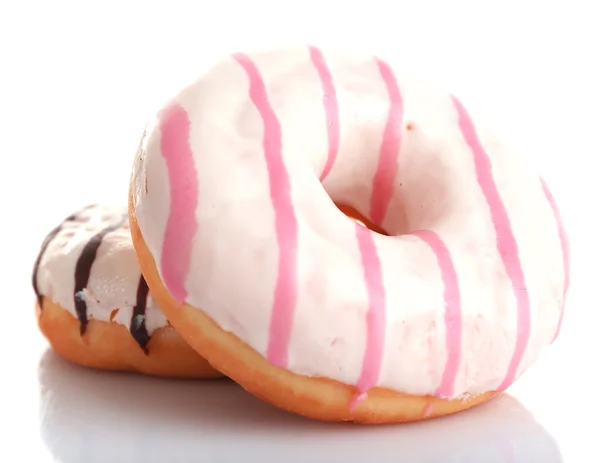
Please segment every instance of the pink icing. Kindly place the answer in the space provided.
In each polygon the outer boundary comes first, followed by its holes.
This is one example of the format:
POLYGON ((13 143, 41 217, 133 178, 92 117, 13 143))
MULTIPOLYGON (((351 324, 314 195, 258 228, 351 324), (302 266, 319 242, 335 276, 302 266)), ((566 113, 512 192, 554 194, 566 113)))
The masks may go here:
POLYGON ((544 193, 553 211, 557 225, 561 244, 563 261, 564 280, 563 297, 560 312, 559 320, 555 334, 551 342, 553 343, 558 336, 562 325, 566 296, 570 283, 570 257, 569 242, 564 225, 553 195, 543 178, 540 179, 544 193))
POLYGON ((447 360, 440 384, 436 392, 436 396, 444 398, 454 396, 454 386, 461 360, 462 340, 462 329, 461 300, 458 283, 458 277, 449 251, 442 239, 434 231, 422 230, 412 233, 427 243, 435 254, 441 271, 444 288, 445 314, 444 316, 446 331, 447 360))
POLYGON ((458 122, 465 141, 472 150, 478 182, 488 204, 496 234, 496 245, 508 276, 512 285, 517 304, 517 332, 515 348, 506 374, 498 389, 502 391, 509 387, 515 380, 517 371, 528 343, 531 329, 530 301, 520 260, 518 246, 512 230, 510 220, 501 198, 493 177, 491 162, 480 141, 473 123, 468 113, 461 103, 456 98, 452 97, 453 102, 458 114, 458 122))
POLYGON ((356 407, 362 398, 367 397, 364 393, 374 386, 378 380, 382 363, 385 340, 385 326, 386 294, 383 282, 381 265, 374 240, 372 231, 356 223, 356 232, 368 295, 369 305, 367 316, 367 339, 361 373, 356 386, 359 392, 350 405, 356 407))
POLYGON ((160 149, 166 164, 170 190, 170 207, 163 241, 160 265, 163 280, 166 287, 174 298, 180 303, 186 300, 188 293, 184 285, 189 271, 193 245, 193 241, 198 226, 195 215, 198 199, 198 179, 192 151, 189 143, 190 129, 190 121, 187 113, 183 107, 176 103, 172 103, 159 113, 159 129, 161 133, 160 149))
MULTIPOLYGON (((290 143, 295 143, 302 131, 286 130, 286 137, 283 141, 281 130, 287 122, 283 115, 275 112, 276 106, 270 95, 280 95, 278 83, 287 78, 285 73, 299 72, 304 78, 309 77, 305 83, 306 98, 313 98, 312 104, 297 111, 311 108, 310 112, 283 111, 290 116, 290 125, 304 117, 315 118, 322 131, 319 136, 328 140, 318 153, 299 153, 308 167, 317 159, 322 168, 319 176, 333 183, 337 180, 333 178, 339 164, 347 163, 349 171, 354 166, 358 172, 362 162, 370 163, 362 173, 370 176, 366 179, 357 175, 361 182, 367 181, 367 188, 371 190, 368 207, 364 221, 375 229, 384 222, 387 216, 397 213, 389 203, 395 192, 395 182, 399 180, 400 162, 399 156, 407 157, 407 163, 423 154, 419 149, 403 150, 402 130, 408 126, 408 98, 416 88, 414 96, 416 105, 423 94, 435 97, 437 92, 427 93, 427 87, 418 88, 412 85, 399 89, 393 74, 387 65, 379 61, 371 61, 378 66, 364 66, 356 71, 356 79, 351 70, 347 75, 335 72, 338 67, 347 71, 346 63, 358 63, 327 54, 314 47, 306 47, 297 53, 296 62, 293 54, 285 60, 285 66, 274 68, 274 75, 268 75, 252 61, 252 55, 236 55, 228 64, 235 67, 236 77, 242 77, 247 88, 239 95, 235 105, 217 105, 206 108, 198 108, 198 120, 193 120, 194 127, 198 126, 198 133, 204 133, 205 121, 207 127, 211 125, 211 116, 236 119, 232 129, 241 131, 240 137, 247 136, 248 123, 259 124, 259 134, 240 146, 228 144, 226 140, 208 140, 204 137, 193 137, 195 156, 200 160, 214 149, 234 163, 243 156, 250 161, 248 167, 266 169, 270 194, 262 200, 260 214, 274 215, 275 221, 272 231, 277 263, 276 274, 269 277, 261 291, 266 291, 259 300, 266 300, 269 322, 257 321, 257 329, 266 330, 258 336, 247 336, 246 342, 276 365, 293 367, 292 362, 288 365, 288 351, 293 319, 298 317, 294 333, 307 334, 310 330, 310 317, 318 317, 319 307, 307 306, 307 313, 298 313, 297 300, 299 288, 298 275, 298 225, 295 214, 300 215, 299 204, 294 202, 293 194, 302 194, 305 186, 296 191, 291 165, 301 165, 287 155, 296 157, 296 153, 284 151, 290 134, 290 143), (354 114, 353 123, 346 128, 350 130, 358 124, 369 127, 374 136, 365 141, 365 146, 347 145, 342 144, 345 119, 340 117, 342 108, 338 106, 345 94, 359 90, 383 111, 373 122, 372 114, 354 114), (292 162, 287 173, 283 163, 288 161, 292 162), (361 78, 361 86, 357 90, 354 81, 361 78)), ((486 373, 481 375, 482 382, 469 376, 469 372, 459 367, 466 361, 467 349, 462 349, 461 341, 470 325, 460 326, 461 311, 460 296, 456 274, 448 248, 454 251, 451 240, 443 243, 439 237, 428 232, 415 232, 429 249, 417 242, 420 255, 433 251, 436 256, 443 290, 431 296, 426 306, 444 305, 432 316, 446 340, 438 338, 444 351, 435 376, 437 381, 433 384, 415 379, 420 374, 424 374, 421 361, 413 356, 406 357, 402 362, 414 362, 410 366, 415 373, 414 383, 411 375, 389 375, 385 368, 394 368, 394 362, 382 361, 395 352, 383 352, 384 335, 389 336, 383 324, 392 322, 390 317, 397 321, 398 313, 387 311, 385 304, 386 295, 381 280, 386 269, 376 246, 376 235, 365 230, 356 231, 359 254, 351 264, 360 266, 356 281, 349 280, 351 284, 361 285, 365 287, 366 300, 357 317, 365 337, 364 348, 361 341, 360 365, 350 358, 321 359, 312 366, 309 354, 302 349, 289 353, 300 360, 297 364, 308 365, 306 369, 297 373, 331 378, 356 384, 356 393, 352 398, 350 406, 357 407, 366 396, 369 389, 375 387, 382 377, 387 378, 393 388, 400 390, 410 389, 414 386, 420 387, 424 395, 460 395, 467 391, 481 392, 478 388, 500 385, 501 390, 514 380, 518 371, 527 359, 523 359, 525 350, 531 348, 537 351, 540 339, 545 343, 560 329, 564 310, 564 298, 560 300, 562 291, 566 292, 569 280, 568 248, 563 243, 563 254, 565 282, 557 281, 560 287, 553 288, 546 285, 534 301, 534 293, 528 294, 517 248, 507 213, 501 200, 500 193, 506 191, 507 195, 517 193, 521 188, 520 182, 528 182, 527 178, 518 179, 514 182, 493 184, 501 169, 510 174, 509 170, 521 168, 518 163, 513 164, 511 159, 493 166, 489 165, 495 158, 485 152, 467 112, 458 101, 454 101, 454 106, 448 105, 448 97, 444 95, 436 110, 443 117, 448 110, 452 113, 449 120, 457 120, 453 129, 462 131, 462 135, 447 137, 449 127, 439 127, 435 124, 429 125, 427 115, 423 114, 422 124, 424 140, 439 141, 444 155, 451 161, 454 156, 461 158, 466 154, 473 162, 475 168, 445 173, 440 171, 440 180, 459 181, 469 178, 479 180, 469 185, 465 195, 481 195, 481 199, 486 198, 488 203, 482 202, 488 222, 492 249, 498 256, 498 261, 503 273, 497 278, 508 278, 515 298, 515 320, 501 319, 500 335, 516 336, 514 342, 498 351, 498 357, 509 365, 498 373, 488 363, 479 365, 479 360, 474 358, 473 373, 480 368, 486 373), (531 339, 532 346, 528 347, 530 326, 529 304, 537 306, 538 302, 556 298, 556 305, 547 307, 554 317, 551 325, 542 328, 550 330, 541 338, 531 339)), ((162 158, 156 165, 156 158, 150 156, 164 157, 168 165, 169 182, 150 184, 150 191, 160 192, 165 201, 172 202, 164 236, 160 227, 153 227, 153 222, 160 221, 162 206, 157 215, 152 206, 156 194, 139 200, 147 203, 148 207, 140 209, 140 225, 145 228, 145 237, 154 249, 163 242, 162 256, 156 256, 165 284, 179 300, 184 299, 192 303, 208 296, 195 293, 196 287, 188 285, 189 295, 186 291, 185 282, 189 277, 189 262, 184 259, 198 250, 192 249, 187 253, 179 243, 189 240, 185 234, 195 233, 200 224, 186 225, 181 222, 193 219, 196 207, 208 207, 213 201, 212 193, 197 198, 198 206, 188 207, 177 196, 186 196, 191 190, 184 185, 186 173, 191 173, 195 167, 190 160, 191 169, 185 167, 183 158, 191 158, 191 150, 188 142, 190 123, 183 109, 175 105, 166 111, 160 128, 164 145, 148 154, 148 173, 163 165, 162 158), (175 143, 184 144, 185 148, 173 147, 175 143)), ((530 222, 532 230, 524 232, 522 243, 518 243, 520 248, 529 242, 526 238, 539 234, 540 240, 547 240, 549 245, 560 244, 554 223, 549 229, 550 237, 545 234, 547 227, 540 226, 532 216, 530 222)), ((232 81, 225 75, 214 74, 210 79, 202 80, 198 85, 206 94, 227 91, 227 85, 237 84, 237 78, 232 81)), ((223 310, 242 327, 254 327, 252 318, 249 314, 236 312, 235 304, 229 309, 223 304, 205 309, 210 316, 215 316, 214 311, 223 310)), ((540 194, 532 198, 538 203, 530 202, 532 215, 538 214, 551 220, 549 203, 555 208, 547 190, 545 198, 540 194), (543 207, 536 207, 541 201, 543 207)), ((413 317, 419 310, 416 306, 411 314, 410 302, 423 296, 419 289, 408 288, 401 296, 408 305, 407 316, 413 317)), ((323 227, 323 237, 318 234, 302 238, 301 243, 307 238, 307 249, 311 249, 309 240, 325 238, 331 242, 335 242, 336 228, 323 227)), ((224 233, 219 237, 219 224, 210 224, 202 222, 202 227, 209 226, 213 237, 219 246, 226 249, 227 244, 224 233)), ((353 334, 353 324, 342 324, 339 328, 349 340, 353 334)), ((219 269, 214 270, 214 278, 224 282, 228 275, 219 269)), ((250 259, 239 264, 249 267, 245 271, 251 273, 255 262, 250 259)), ((260 64, 282 59, 274 54, 271 58, 261 57, 260 64)), ((327 261, 323 261, 323 274, 336 266, 327 261)), ((327 348, 327 333, 319 341, 319 347, 327 348)), ((566 240, 562 224, 557 223, 562 242, 566 240)), ((537 280, 548 276, 527 273, 527 277, 537 280)), ((525 220, 522 216, 510 216, 512 220, 525 220)), ((230 73, 232 68, 224 66, 222 70, 230 73)), ((189 98, 187 92, 177 98, 189 98)), ((437 339, 432 337, 429 341, 432 345, 437 339)), ((423 342, 423 339, 415 339, 415 343, 423 342)), ((397 269, 392 266, 388 269, 392 272, 397 269)), ((461 287, 468 282, 460 280, 461 287)), ((189 96, 195 96, 196 92, 189 92, 189 96)), ((558 212, 554 210, 559 223, 558 212)), ((152 183, 152 175, 147 179, 152 183)), ((240 336, 245 336, 240 328, 240 336)), ((144 178, 140 177, 140 186, 144 178)), ((177 99, 184 105, 185 101, 177 99)), ((210 292, 212 288, 204 288, 210 292)), ((399 278, 404 274, 400 271, 399 278)), ((313 213, 307 209, 306 213, 313 213)))
POLYGON ((423 416, 424 418, 428 418, 432 414, 433 410, 433 406, 432 404, 428 404, 424 411, 423 416))
POLYGON ((333 78, 325 60, 322 51, 316 47, 310 45, 309 49, 312 62, 317 70, 323 90, 323 103, 327 128, 328 144, 328 155, 326 164, 319 180, 323 181, 329 173, 334 164, 338 152, 340 136, 339 111, 336 91, 333 82, 333 78))
POLYGON ((278 270, 273 302, 267 351, 267 359, 276 366, 286 369, 288 357, 287 352, 292 329, 293 319, 297 296, 297 270, 298 226, 291 198, 291 188, 289 176, 283 161, 281 125, 268 99, 265 84, 255 64, 247 55, 239 53, 232 56, 242 66, 249 79, 249 96, 260 115, 264 124, 263 149, 269 177, 270 195, 275 217, 276 236, 279 252, 278 270))
POLYGON ((363 392, 358 392, 353 395, 349 403, 348 407, 350 411, 354 411, 359 406, 361 402, 367 398, 367 394, 363 392))
POLYGON ((373 222, 378 225, 382 224, 386 214, 388 206, 391 200, 394 188, 394 181, 398 168, 398 159, 401 143, 403 111, 403 102, 394 73, 388 64, 376 58, 377 65, 382 78, 386 86, 390 101, 390 105, 386 124, 383 135, 376 172, 373 181, 370 217, 373 222))

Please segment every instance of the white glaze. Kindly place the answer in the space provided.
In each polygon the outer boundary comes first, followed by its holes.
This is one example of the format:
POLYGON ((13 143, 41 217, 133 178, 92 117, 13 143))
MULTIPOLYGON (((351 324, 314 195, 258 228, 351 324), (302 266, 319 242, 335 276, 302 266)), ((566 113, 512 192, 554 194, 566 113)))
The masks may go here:
MULTIPOLYGON (((84 247, 92 237, 104 229, 124 219, 124 225, 108 233, 102 240, 92 267, 88 285, 83 292, 87 305, 88 319, 109 322, 114 309, 119 309, 112 321, 130 328, 133 311, 136 301, 137 290, 141 274, 131 239, 127 217, 127 208, 123 206, 103 205, 95 205, 78 211, 75 215, 75 220, 68 220, 63 223, 59 232, 50 242, 42 256, 37 274, 38 287, 41 293, 66 310, 76 318, 74 298, 75 272, 76 264, 84 247)), ((158 328, 168 325, 166 318, 151 296, 148 296, 145 317, 146 326, 149 336, 158 328)))
MULTIPOLYGON (((462 302, 462 355, 452 397, 483 393, 497 388, 506 374, 516 341, 516 302, 510 282, 498 252, 489 208, 476 178, 473 157, 460 132, 455 109, 448 92, 405 73, 391 63, 404 101, 404 123, 413 126, 411 131, 404 130, 395 189, 382 226, 393 236, 374 235, 387 293, 385 340, 382 368, 376 385, 416 395, 435 394, 446 362, 443 284, 435 256, 422 240, 405 233, 420 229, 434 230, 448 246, 457 274, 462 302)), ((250 54, 266 83, 268 98, 281 125, 285 165, 290 176, 293 203, 298 222, 298 295, 290 344, 288 369, 298 374, 325 377, 355 385, 360 375, 366 340, 367 291, 353 222, 339 212, 332 201, 348 203, 368 217, 370 196, 389 100, 373 57, 324 53, 337 90, 341 131, 339 155, 322 188, 318 180, 328 153, 322 86, 306 48, 250 54)), ((263 123, 249 96, 248 78, 239 63, 230 56, 176 96, 175 101, 185 109, 191 121, 190 141, 198 176, 197 232, 194 239, 191 266, 185 285, 190 305, 200 308, 224 330, 231 331, 265 357, 278 256, 263 141, 263 123)), ((531 302, 531 334, 516 377, 532 365, 557 330, 565 278, 560 240, 553 211, 542 191, 537 173, 519 156, 486 131, 473 116, 480 139, 492 163, 494 178, 512 225, 531 302)), ((132 185, 135 214, 144 239, 156 262, 160 262, 169 209, 170 185, 160 145, 161 137, 157 118, 148 124, 134 167, 132 185)))

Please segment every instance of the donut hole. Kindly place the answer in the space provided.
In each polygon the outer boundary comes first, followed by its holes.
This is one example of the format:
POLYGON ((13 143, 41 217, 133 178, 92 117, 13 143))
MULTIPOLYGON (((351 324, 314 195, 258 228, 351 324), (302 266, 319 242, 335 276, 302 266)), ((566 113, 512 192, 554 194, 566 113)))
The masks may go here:
POLYGON ((378 234, 386 236, 391 236, 385 230, 378 226, 359 212, 353 207, 349 205, 345 204, 340 204, 336 203, 336 205, 340 211, 360 225, 378 234))

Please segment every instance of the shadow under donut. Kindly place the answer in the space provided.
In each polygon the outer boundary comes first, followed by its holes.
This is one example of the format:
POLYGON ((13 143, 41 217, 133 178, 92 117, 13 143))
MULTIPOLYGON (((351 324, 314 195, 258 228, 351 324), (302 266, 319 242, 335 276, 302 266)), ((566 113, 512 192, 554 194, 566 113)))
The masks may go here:
POLYGON ((401 462, 538 462, 551 463, 563 461, 555 441, 517 400, 505 394, 486 404, 452 416, 411 424, 368 427, 348 424, 330 424, 313 421, 286 413, 258 400, 230 381, 208 382, 154 378, 131 374, 103 372, 82 368, 65 361, 49 349, 40 360, 39 373, 41 401, 40 422, 43 440, 56 459, 64 463, 123 462, 187 462, 210 461, 226 462, 279 460, 287 463, 304 462, 401 462))

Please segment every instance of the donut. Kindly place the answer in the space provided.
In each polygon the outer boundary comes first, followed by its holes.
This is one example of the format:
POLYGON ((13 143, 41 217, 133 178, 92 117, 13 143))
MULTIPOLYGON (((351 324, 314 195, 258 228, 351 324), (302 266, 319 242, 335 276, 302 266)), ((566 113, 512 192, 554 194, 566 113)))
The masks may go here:
POLYGON ((34 264, 32 283, 36 298, 36 312, 39 329, 59 355, 75 363, 96 369, 130 371, 152 375, 185 378, 215 378, 223 376, 194 351, 174 329, 149 293, 148 286, 140 271, 130 234, 126 205, 90 205, 69 216, 46 236, 34 264))
POLYGON ((317 420, 380 423, 415 421, 458 412, 482 403, 503 392, 531 367, 558 334, 569 284, 569 252, 567 236, 554 199, 546 183, 524 153, 496 133, 454 93, 381 57, 329 51, 310 46, 237 53, 223 58, 179 92, 147 122, 132 169, 129 203, 131 233, 141 269, 167 317, 195 350, 248 391, 282 409, 317 420))

